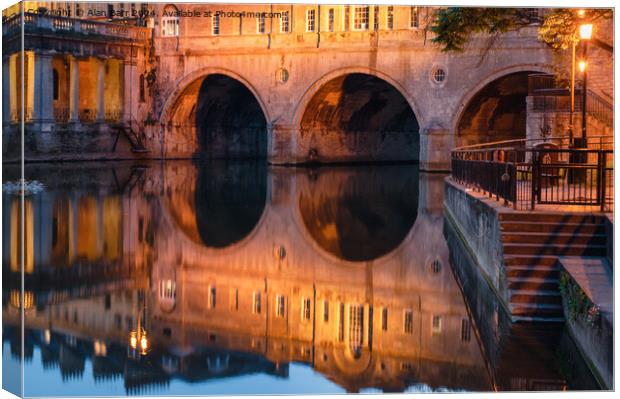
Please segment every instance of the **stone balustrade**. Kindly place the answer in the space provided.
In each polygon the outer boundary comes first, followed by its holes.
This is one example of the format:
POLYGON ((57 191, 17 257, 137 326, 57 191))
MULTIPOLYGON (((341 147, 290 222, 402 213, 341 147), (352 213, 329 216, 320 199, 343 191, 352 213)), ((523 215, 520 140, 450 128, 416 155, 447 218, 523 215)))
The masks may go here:
MULTIPOLYGON (((149 38, 149 28, 138 27, 115 23, 104 22, 72 18, 31 13, 24 13, 24 31, 29 32, 36 30, 50 31, 56 33, 65 33, 69 32, 83 35, 112 37, 133 40, 145 40, 149 38)), ((6 19, 3 24, 3 36, 21 33, 21 16, 18 14, 6 19)))

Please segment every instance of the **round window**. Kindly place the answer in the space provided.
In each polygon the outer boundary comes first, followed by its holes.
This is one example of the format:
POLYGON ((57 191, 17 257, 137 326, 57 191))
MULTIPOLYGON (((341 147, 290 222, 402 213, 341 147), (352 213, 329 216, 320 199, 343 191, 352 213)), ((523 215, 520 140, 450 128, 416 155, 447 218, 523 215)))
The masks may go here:
POLYGON ((444 69, 440 68, 436 68, 433 72, 432 77, 434 81, 434 82, 439 84, 444 82, 446 77, 446 73, 444 69))
POLYGON ((436 260, 433 261, 430 266, 431 271, 435 274, 439 273, 441 270, 442 266, 440 261, 436 259, 436 260))

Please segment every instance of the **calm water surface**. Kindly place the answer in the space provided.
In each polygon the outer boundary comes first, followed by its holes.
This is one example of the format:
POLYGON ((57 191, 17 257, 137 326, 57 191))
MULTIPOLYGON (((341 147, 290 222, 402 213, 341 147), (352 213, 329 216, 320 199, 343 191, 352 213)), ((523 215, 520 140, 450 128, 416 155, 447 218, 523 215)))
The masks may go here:
MULTIPOLYGON (((558 328, 533 329, 511 326, 484 288, 463 247, 442 215, 443 175, 421 173, 416 165, 367 166, 302 169, 270 167, 253 163, 198 163, 181 162, 46 164, 27 165, 26 178, 40 182, 25 199, 25 396, 236 394, 530 390, 595 388, 583 371, 569 339, 558 328)), ((3 354, 5 387, 18 385, 16 367, 20 363, 19 294, 19 198, 6 189, 8 182, 18 180, 19 169, 4 165, 3 354)))

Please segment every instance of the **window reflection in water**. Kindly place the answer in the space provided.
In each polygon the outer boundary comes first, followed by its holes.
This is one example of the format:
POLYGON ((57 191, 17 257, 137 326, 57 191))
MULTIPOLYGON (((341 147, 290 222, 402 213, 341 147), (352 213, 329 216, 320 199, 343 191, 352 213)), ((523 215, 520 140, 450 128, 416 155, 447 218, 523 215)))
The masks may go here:
MULTIPOLYGON (((267 376, 297 378, 291 371, 298 363, 317 370, 316 377, 350 391, 372 388, 398 392, 421 383, 436 388, 491 390, 491 378, 459 287, 449 271, 449 253, 443 234, 440 196, 444 177, 419 173, 416 166, 351 167, 292 170, 232 164, 195 165, 189 162, 171 162, 156 168, 135 168, 123 164, 115 165, 118 184, 107 169, 73 171, 69 166, 64 174, 90 174, 100 183, 95 193, 75 184, 69 192, 62 181, 45 181, 46 190, 26 204, 32 247, 25 253, 35 280, 27 281, 29 311, 26 316, 27 341, 46 363, 60 365, 62 375, 81 379, 86 358, 91 358, 95 377, 117 376, 129 393, 141 386, 159 387, 157 393, 175 394, 175 379, 193 380, 199 395, 202 383, 221 377, 236 377, 257 373, 267 376)), ((19 318, 19 298, 5 290, 5 344, 13 345, 19 318)), ((4 261, 4 270, 15 274, 18 249, 13 233, 18 234, 16 202, 10 202, 10 257, 4 261)), ((279 380, 270 380, 276 394, 279 380)))

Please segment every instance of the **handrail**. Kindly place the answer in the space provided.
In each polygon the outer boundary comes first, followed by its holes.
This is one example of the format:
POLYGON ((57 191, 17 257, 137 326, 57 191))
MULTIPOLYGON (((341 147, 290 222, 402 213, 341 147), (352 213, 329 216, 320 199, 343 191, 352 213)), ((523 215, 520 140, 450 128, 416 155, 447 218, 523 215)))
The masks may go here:
MULTIPOLYGON (((549 137, 547 138, 514 139, 508 140, 504 140, 492 142, 476 144, 458 147, 455 148, 451 151, 461 151, 477 149, 483 149, 487 147, 492 147, 501 145, 512 144, 524 143, 533 142, 541 143, 548 142, 554 140, 558 140, 561 142, 568 141, 570 137, 549 137)), ((604 144, 609 144, 608 139, 613 143, 614 135, 596 135, 594 136, 589 136, 587 140, 599 140, 599 143, 603 143, 602 139, 606 140, 604 144)))
MULTIPOLYGON (((502 146, 500 142, 496 142, 494 147, 461 149, 453 150, 451 154, 452 168, 452 179, 477 191, 487 192, 490 197, 495 196, 496 200, 502 199, 507 206, 511 202, 514 209, 534 209, 537 204, 578 205, 597 207, 601 212, 612 211, 614 207, 613 149, 567 148, 555 148, 502 146)), ((527 140, 508 140, 503 142, 523 142, 527 140)))

